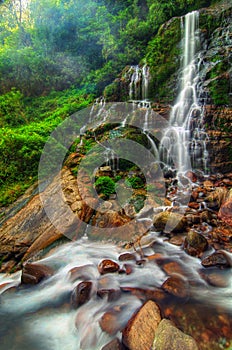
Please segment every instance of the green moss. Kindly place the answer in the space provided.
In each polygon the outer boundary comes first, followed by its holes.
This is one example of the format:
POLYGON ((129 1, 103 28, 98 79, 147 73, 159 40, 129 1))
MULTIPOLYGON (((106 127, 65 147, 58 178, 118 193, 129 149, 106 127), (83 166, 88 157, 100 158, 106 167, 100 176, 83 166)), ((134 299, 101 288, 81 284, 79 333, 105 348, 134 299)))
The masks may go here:
POLYGON ((229 98, 229 83, 227 78, 222 76, 222 77, 215 78, 215 79, 210 82, 208 86, 210 91, 210 95, 215 105, 227 105, 230 103, 229 98))
POLYGON ((160 29, 157 35, 149 42, 146 56, 146 60, 151 69, 150 96, 154 98, 163 98, 164 96, 169 100, 174 98, 173 91, 168 85, 173 74, 178 70, 180 62, 179 61, 179 57, 180 51, 179 44, 181 37, 180 18, 174 18, 163 26, 160 29))
POLYGON ((102 176, 98 178, 95 183, 95 187, 98 193, 103 195, 105 199, 110 197, 109 196, 114 193, 115 193, 115 182, 108 176, 102 176))
POLYGON ((141 178, 137 176, 134 176, 127 178, 125 182, 126 182, 127 185, 132 187, 134 189, 139 189, 144 187, 144 180, 141 178))

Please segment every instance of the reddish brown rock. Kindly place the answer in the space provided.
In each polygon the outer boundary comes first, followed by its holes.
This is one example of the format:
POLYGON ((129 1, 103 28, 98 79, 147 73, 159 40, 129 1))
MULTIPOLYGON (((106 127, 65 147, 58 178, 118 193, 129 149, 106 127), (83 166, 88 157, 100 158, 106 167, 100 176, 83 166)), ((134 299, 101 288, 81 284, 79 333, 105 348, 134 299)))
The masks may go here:
POLYGON ((32 264, 28 263, 23 267, 22 271, 21 282, 24 284, 37 284, 44 279, 49 277, 53 275, 53 269, 45 265, 39 264, 32 264))
POLYGON ((86 265, 74 267, 69 271, 69 277, 72 282, 78 279, 81 280, 88 280, 92 278, 94 278, 95 274, 97 271, 95 266, 88 264, 90 265, 86 265))
POLYGON ((119 265, 115 262, 109 259, 104 259, 99 263, 98 268, 99 273, 103 275, 104 274, 117 272, 119 269, 119 265))
POLYGON ((221 250, 215 252, 204 259, 201 262, 204 267, 218 266, 223 267, 232 267, 232 255, 227 252, 223 250, 221 250))
POLYGON ((186 172, 185 176, 191 180, 191 181, 195 183, 197 180, 197 176, 194 172, 190 171, 186 172))
POLYGON ((160 301, 164 300, 166 297, 166 293, 161 289, 147 289, 128 287, 121 287, 122 292, 130 293, 135 296, 143 302, 150 300, 157 302, 160 301))
POLYGON ((181 275, 184 275, 185 273, 184 269, 180 264, 179 262, 175 261, 167 261, 169 262, 164 262, 163 266, 162 264, 162 268, 167 274, 171 275, 169 274, 177 273, 181 275))
POLYGON ((171 237, 169 241, 171 244, 178 246, 182 246, 182 245, 184 241, 184 237, 179 235, 178 235, 171 237))
POLYGON ((120 268, 118 272, 121 274, 125 274, 130 275, 133 271, 133 266, 130 264, 123 264, 122 268, 120 268))
POLYGON ((228 194, 228 191, 226 187, 218 187, 206 197, 205 200, 207 204, 207 207, 216 210, 218 210, 220 207, 224 202, 228 194))
POLYGON ((232 191, 231 189, 228 198, 225 202, 225 203, 221 205, 218 215, 219 218, 226 223, 231 226, 232 226, 232 191))
POLYGON ((101 318, 99 322, 101 329, 105 332, 111 335, 115 335, 121 329, 121 325, 119 321, 119 312, 121 311, 117 310, 113 309, 113 310, 106 312, 101 318))
POLYGON ((205 189, 207 190, 211 189, 214 185, 212 181, 208 180, 204 181, 204 185, 203 183, 205 189))
POLYGON ((73 291, 71 295, 71 305, 75 308, 77 308, 85 303, 90 299, 92 288, 92 282, 90 281, 85 281, 78 284, 73 291))
POLYGON ((136 260, 136 256, 135 258, 134 254, 128 253, 124 253, 120 255, 118 259, 119 261, 123 261, 136 260))
POLYGON ((156 330, 161 320, 161 316, 159 307, 155 302, 148 300, 139 310, 129 321, 126 327, 122 333, 122 340, 123 344, 131 350, 150 350, 153 343, 156 330))
POLYGON ((108 301, 112 301, 116 300, 120 297, 121 293, 121 291, 119 285, 111 275, 105 275, 101 277, 100 277, 98 281, 97 291, 97 295, 102 298, 107 298, 108 301))
POLYGON ((181 276, 182 275, 176 274, 174 274, 168 278, 162 285, 162 288, 167 292, 171 294, 180 298, 186 298, 189 294, 189 285, 186 279, 181 276))
POLYGON ((215 271, 207 273, 203 271, 201 274, 201 275, 205 281, 207 281, 210 285, 221 288, 225 288, 229 286, 230 283, 227 277, 221 274, 220 273, 220 269, 219 272, 215 272, 215 271))
POLYGON ((188 205, 188 207, 192 209, 197 209, 195 210, 199 209, 200 206, 199 203, 195 202, 190 202, 188 205))

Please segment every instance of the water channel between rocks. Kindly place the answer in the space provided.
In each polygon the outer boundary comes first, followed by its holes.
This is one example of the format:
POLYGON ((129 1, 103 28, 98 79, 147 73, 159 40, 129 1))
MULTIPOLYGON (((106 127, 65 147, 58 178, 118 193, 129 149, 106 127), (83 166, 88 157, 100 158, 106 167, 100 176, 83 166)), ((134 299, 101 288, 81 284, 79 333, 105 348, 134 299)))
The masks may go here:
POLYGON ((181 248, 168 243, 155 232, 152 232, 144 238, 143 252, 144 256, 142 262, 139 254, 135 253, 136 261, 128 261, 127 265, 131 267, 131 273, 110 273, 103 276, 98 272, 98 266, 102 259, 110 259, 117 262, 122 269, 125 262, 119 262, 118 258, 125 250, 114 245, 91 242, 86 238, 76 242, 68 243, 56 248, 39 262, 52 268, 55 272, 53 276, 33 287, 21 286, 17 287, 20 283, 21 271, 9 277, 5 275, 1 277, 1 304, 0 313, 1 321, 0 336, 1 350, 12 350, 31 349, 35 350, 86 349, 99 349, 123 329, 132 315, 142 304, 147 299, 153 299, 160 305, 163 315, 172 319, 183 329, 191 332, 193 336, 204 338, 196 340, 202 342, 206 338, 211 336, 217 342, 223 342, 223 328, 227 327, 232 314, 231 294, 232 290, 232 278, 230 270, 220 271, 228 285, 224 288, 212 287, 201 278, 202 268, 199 259, 188 256, 181 248), (91 299, 76 310, 70 306, 70 295, 75 286, 84 280, 92 281, 91 299), (173 269, 177 273, 183 277, 186 283, 186 289, 181 298, 164 291, 161 286, 173 269), (117 291, 116 296, 110 300, 96 293, 102 288, 117 291), (108 325, 104 325, 104 316, 107 312, 113 315, 108 325), (81 274, 74 272, 77 267, 81 267, 81 274), (185 329, 187 323, 189 328, 185 329))

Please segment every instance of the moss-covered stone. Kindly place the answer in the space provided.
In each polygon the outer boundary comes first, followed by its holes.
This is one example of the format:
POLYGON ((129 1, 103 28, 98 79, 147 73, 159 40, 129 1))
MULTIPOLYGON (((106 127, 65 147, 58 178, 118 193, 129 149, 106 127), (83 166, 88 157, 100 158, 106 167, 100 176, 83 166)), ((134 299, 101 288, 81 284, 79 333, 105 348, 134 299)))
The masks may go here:
POLYGON ((152 350, 164 350, 168 349, 177 350, 198 350, 198 347, 194 339, 190 336, 185 334, 173 325, 173 324, 170 320, 164 319, 159 323, 159 325, 155 334, 155 339, 152 350))

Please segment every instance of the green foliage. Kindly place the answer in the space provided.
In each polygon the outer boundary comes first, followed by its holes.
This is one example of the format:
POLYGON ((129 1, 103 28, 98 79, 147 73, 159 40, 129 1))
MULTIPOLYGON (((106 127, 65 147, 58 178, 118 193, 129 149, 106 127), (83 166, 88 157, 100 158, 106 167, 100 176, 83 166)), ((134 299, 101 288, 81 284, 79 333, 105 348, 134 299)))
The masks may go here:
POLYGON ((211 81, 209 85, 210 93, 210 95, 215 105, 228 105, 229 103, 229 83, 227 78, 222 76, 218 78, 211 81))
POLYGON ((125 182, 126 182, 127 185, 132 187, 134 189, 139 189, 144 187, 144 182, 141 178, 136 176, 131 176, 133 177, 128 177, 125 182))
POLYGON ((6 124, 12 126, 17 126, 28 122, 27 117, 25 111, 25 107, 23 98, 23 94, 15 89, 12 89, 12 90, 4 95, 0 95, 0 126, 2 127, 6 125, 6 124))
POLYGON ((152 79, 151 83, 150 92, 153 97, 162 97, 162 95, 168 96, 171 101, 173 97, 173 89, 168 90, 167 86, 167 82, 170 81, 170 77, 178 70, 179 66, 179 44, 181 37, 181 29, 180 22, 179 18, 174 18, 165 25, 161 27, 157 35, 152 39, 148 45, 147 51, 146 60, 148 64, 151 68, 152 79))
POLYGON ((103 194, 104 198, 109 198, 110 195, 114 193, 115 193, 115 183, 112 178, 111 178, 108 176, 102 176, 98 178, 95 183, 95 187, 98 193, 103 194))
MULTIPOLYGON (((2 127, 0 131, 0 151, 1 155, 0 162, 0 206, 9 204, 13 201, 37 178, 38 166, 41 154, 45 143, 48 137, 52 132, 67 116, 80 109, 87 106, 92 100, 92 96, 88 95, 83 91, 72 90, 61 92, 53 92, 48 96, 37 98, 24 98, 22 94, 17 90, 13 90, 5 95, 0 96, 1 116, 2 127), (23 125, 20 118, 21 114, 28 123, 23 125)), ((59 145, 56 143, 54 151, 51 146, 51 162, 55 163, 54 159, 59 149, 59 145)))

